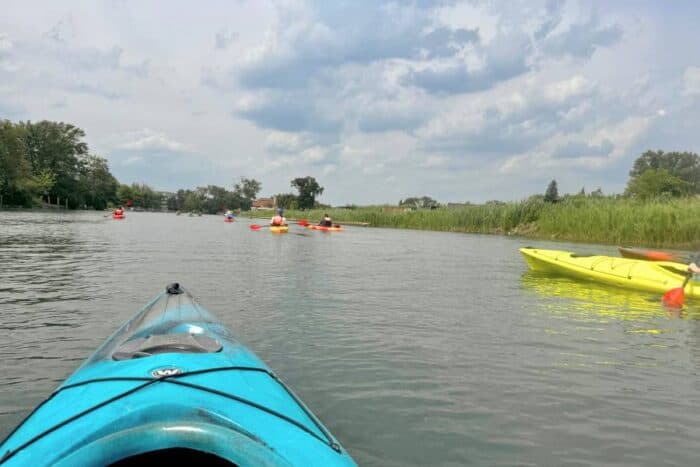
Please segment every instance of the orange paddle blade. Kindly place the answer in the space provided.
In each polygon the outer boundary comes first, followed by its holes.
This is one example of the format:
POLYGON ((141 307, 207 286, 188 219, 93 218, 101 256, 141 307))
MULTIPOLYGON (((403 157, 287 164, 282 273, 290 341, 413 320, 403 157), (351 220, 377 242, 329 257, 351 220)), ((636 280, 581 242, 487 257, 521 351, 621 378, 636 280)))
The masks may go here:
POLYGON ((304 219, 302 219, 297 221, 297 225, 303 226, 307 226, 309 224, 308 220, 304 219))
POLYGON ((666 306, 674 308, 681 308, 684 303, 684 288, 680 287, 669 290, 665 293, 663 297, 663 302, 666 306))
POLYGON ((260 225, 256 224, 252 224, 249 226, 251 230, 259 230, 263 227, 260 225))
POLYGON ((688 272, 684 281, 681 287, 675 288, 668 291, 664 294, 663 298, 663 302, 666 306, 674 308, 680 308, 683 306, 685 295, 684 291, 685 287, 688 283, 693 274, 690 272, 688 272))

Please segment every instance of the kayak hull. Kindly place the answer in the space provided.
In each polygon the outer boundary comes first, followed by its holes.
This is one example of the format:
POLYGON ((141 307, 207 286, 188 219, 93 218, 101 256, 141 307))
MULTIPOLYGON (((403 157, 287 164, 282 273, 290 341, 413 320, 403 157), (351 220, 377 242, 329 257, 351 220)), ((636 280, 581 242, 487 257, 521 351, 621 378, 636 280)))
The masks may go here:
MULTIPOLYGON (((625 288, 658 293, 662 294, 673 288, 681 287, 687 273, 687 265, 674 262, 656 262, 598 255, 585 256, 566 251, 537 249, 533 248, 521 248, 520 250, 528 265, 532 270, 558 274, 579 279, 625 288)), ((689 281, 685 288, 685 294, 689 297, 700 298, 700 283, 693 281, 689 281)))
POLYGON ((225 217, 223 222, 230 223, 234 222, 234 219, 232 218, 225 217))
POLYGON ((120 215, 114 214, 113 213, 112 218, 116 220, 122 220, 126 218, 125 214, 120 215))
POLYGON ((234 338, 229 330, 213 318, 182 289, 179 293, 163 293, 126 323, 17 428, 0 445, 0 466, 102 466, 120 462, 127 466, 134 455, 164 458, 170 453, 194 455, 198 461, 191 465, 211 465, 204 457, 239 466, 274 466, 307 465, 354 466, 353 460, 323 425, 283 382, 253 353, 234 338))
POLYGON ((309 224, 306 227, 313 230, 318 230, 328 232, 337 232, 345 230, 343 228, 339 226, 329 227, 309 224))
POLYGON ((285 226, 270 226, 270 232, 275 233, 287 233, 289 229, 289 226, 287 225, 283 225, 285 226))

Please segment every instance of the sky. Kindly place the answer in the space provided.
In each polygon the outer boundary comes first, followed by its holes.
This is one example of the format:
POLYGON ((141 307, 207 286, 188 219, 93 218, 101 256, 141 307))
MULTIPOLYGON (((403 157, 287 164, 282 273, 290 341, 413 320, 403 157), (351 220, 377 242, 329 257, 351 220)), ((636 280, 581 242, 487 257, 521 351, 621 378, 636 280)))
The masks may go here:
POLYGON ((607 194, 623 192, 632 163, 645 149, 700 152, 700 5, 697 1, 429 1, 384 2, 379 0, 323 1, 91 1, 50 2, 3 0, 0 22, 0 118, 14 120, 49 120, 69 122, 85 130, 91 152, 108 159, 113 174, 123 183, 140 182, 165 191, 214 184, 230 188, 243 176, 262 181, 262 196, 291 191, 290 179, 312 175, 325 189, 319 201, 334 205, 395 203, 407 197, 428 195, 442 202, 519 200, 544 191, 552 178, 557 181, 560 194, 601 189, 607 194))

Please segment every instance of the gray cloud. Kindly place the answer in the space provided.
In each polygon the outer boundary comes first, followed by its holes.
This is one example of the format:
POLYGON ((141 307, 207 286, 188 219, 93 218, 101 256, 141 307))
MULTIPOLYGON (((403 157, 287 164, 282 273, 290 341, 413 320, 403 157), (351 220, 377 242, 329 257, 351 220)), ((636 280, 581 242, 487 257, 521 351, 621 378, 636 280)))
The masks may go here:
POLYGON ((445 27, 434 28, 428 15, 420 14, 412 7, 391 8, 376 2, 352 2, 346 3, 324 2, 312 10, 313 16, 300 18, 283 10, 279 27, 275 32, 277 48, 268 49, 259 60, 248 64, 237 73, 238 82, 249 88, 263 87, 284 89, 301 87, 339 67, 354 64, 369 64, 377 61, 400 59, 414 59, 424 55, 428 57, 443 57, 453 55, 468 44, 479 42, 478 31, 459 28, 453 30, 445 27))
POLYGON ((611 141, 606 139, 601 144, 593 144, 577 141, 571 141, 563 145, 556 148, 552 155, 555 158, 575 158, 592 156, 599 157, 607 157, 614 149, 614 145, 611 141))
POLYGON ((288 132, 296 132, 309 131, 322 133, 339 131, 342 127, 342 120, 340 115, 330 116, 319 108, 316 101, 307 99, 302 95, 289 93, 282 95, 277 95, 273 98, 256 104, 249 108, 238 111, 236 114, 253 121, 260 127, 288 132))
POLYGON ((428 132, 421 137, 421 147, 427 151, 462 157, 478 157, 483 155, 498 156, 508 156, 525 152, 534 148, 557 132, 580 132, 590 121, 590 111, 583 111, 567 119, 567 115, 579 108, 584 103, 595 102, 602 107, 603 103, 595 88, 580 83, 577 91, 560 95, 553 94, 562 86, 569 86, 582 80, 574 79, 553 85, 550 89, 524 89, 523 93, 527 94, 527 100, 518 106, 496 105, 488 107, 480 112, 481 120, 477 127, 457 127, 440 131, 434 134, 428 132))
POLYGON ((601 25, 600 21, 596 16, 592 16, 587 22, 572 24, 566 31, 546 37, 543 42, 543 49, 547 54, 555 56, 563 56, 567 55, 580 58, 590 58, 597 48, 614 45, 621 40, 623 34, 620 26, 615 24, 607 26, 601 25))
POLYGON ((545 20, 535 32, 533 37, 538 40, 539 40, 544 38, 560 24, 563 18, 562 12, 564 4, 564 0, 548 0, 545 9, 545 20))
POLYGON ((409 72, 405 79, 406 83, 424 89, 428 92, 454 94, 469 93, 487 90, 502 82, 524 74, 530 69, 527 60, 532 50, 529 40, 524 34, 500 35, 491 43, 479 51, 484 63, 483 67, 471 71, 464 62, 458 62, 446 68, 435 68, 409 72))

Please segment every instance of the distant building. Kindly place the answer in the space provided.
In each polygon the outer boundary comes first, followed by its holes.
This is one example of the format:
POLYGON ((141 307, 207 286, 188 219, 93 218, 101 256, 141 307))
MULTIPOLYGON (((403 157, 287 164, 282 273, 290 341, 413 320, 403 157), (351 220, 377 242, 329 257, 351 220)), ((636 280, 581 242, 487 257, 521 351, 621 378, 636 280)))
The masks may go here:
POLYGON ((252 202, 251 209, 255 210, 259 210, 274 209, 276 203, 275 196, 270 198, 259 198, 252 202))

